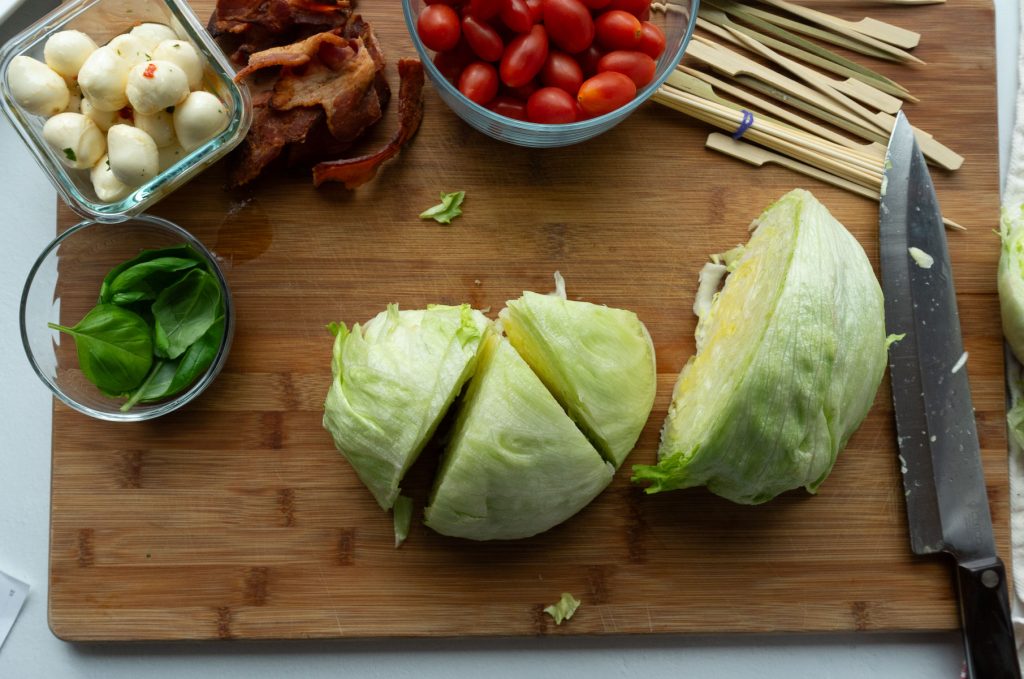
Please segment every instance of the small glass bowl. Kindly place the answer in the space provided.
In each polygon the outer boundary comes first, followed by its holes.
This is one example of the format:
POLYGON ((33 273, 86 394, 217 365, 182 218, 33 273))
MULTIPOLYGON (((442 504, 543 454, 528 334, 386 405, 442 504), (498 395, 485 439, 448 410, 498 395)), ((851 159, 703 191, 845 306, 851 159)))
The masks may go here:
POLYGON ((198 174, 226 154, 242 141, 251 123, 252 105, 248 89, 233 82, 234 69, 184 0, 73 0, 48 14, 7 43, 0 52, 0 107, 29 148, 36 160, 50 178, 58 192, 71 208, 87 219, 103 222, 119 222, 142 212, 198 174), (8 67, 15 56, 24 55, 43 61, 43 48, 48 38, 55 32, 72 29, 87 33, 99 46, 143 21, 169 25, 181 38, 190 42, 206 60, 203 88, 217 95, 228 108, 229 120, 227 128, 118 202, 108 203, 99 200, 91 184, 88 170, 70 170, 61 163, 56 152, 48 145, 41 134, 46 119, 23 110, 12 96, 6 75, 8 67))
POLYGON ((450 82, 443 76, 432 61, 433 53, 424 46, 418 35, 416 24, 419 13, 428 4, 422 0, 402 0, 405 19, 409 34, 430 78, 443 101, 461 118, 477 130, 493 138, 519 146, 538 148, 563 147, 581 142, 603 133, 624 120, 660 87, 680 62, 695 29, 699 0, 667 0, 664 9, 652 13, 650 20, 662 29, 666 38, 666 47, 658 62, 654 80, 638 92, 634 100, 610 113, 583 121, 565 124, 540 124, 516 120, 495 113, 469 100, 450 82))
POLYGON ((24 349, 35 372, 59 399, 74 409, 97 419, 127 422, 148 420, 171 412, 190 402, 211 384, 226 362, 233 335, 234 321, 230 292, 223 273, 215 257, 200 241, 174 223, 147 215, 116 224, 91 221, 82 222, 70 228, 50 243, 31 268, 22 294, 20 310, 20 329, 24 349), (177 245, 186 243, 203 256, 220 285, 225 312, 225 333, 217 354, 210 366, 188 389, 167 400, 153 403, 139 403, 126 412, 120 410, 124 400, 107 397, 80 371, 74 339, 47 327, 47 322, 72 326, 96 305, 101 282, 113 267, 138 255, 140 251, 177 245))

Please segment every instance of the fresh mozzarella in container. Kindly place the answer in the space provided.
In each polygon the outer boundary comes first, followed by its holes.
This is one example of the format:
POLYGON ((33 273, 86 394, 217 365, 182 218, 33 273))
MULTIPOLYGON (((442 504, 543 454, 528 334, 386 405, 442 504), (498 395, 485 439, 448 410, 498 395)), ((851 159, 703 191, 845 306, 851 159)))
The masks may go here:
POLYGON ((160 43, 164 41, 177 39, 177 34, 169 27, 163 24, 155 23, 143 23, 131 29, 129 35, 138 40, 146 52, 157 58, 152 53, 160 43))
POLYGON ((81 67, 90 54, 98 48, 97 44, 85 33, 75 30, 65 30, 53 34, 46 42, 44 48, 44 58, 47 65, 65 79, 70 80, 76 78, 81 67))
POLYGON ((115 202, 123 199, 131 192, 131 188, 119 180, 111 171, 108 156, 104 154, 90 170, 90 178, 98 198, 105 202, 115 202))
POLYGON ((95 109, 102 111, 116 111, 127 105, 128 101, 125 92, 128 74, 132 64, 126 59, 118 55, 117 51, 108 45, 100 48, 91 53, 82 66, 78 75, 78 82, 84 95, 95 109))
POLYGON ((187 151, 192 151, 225 129, 228 123, 228 113, 226 108, 216 96, 204 91, 191 92, 183 103, 176 107, 173 115, 175 132, 183 148, 187 151))
POLYGON ((184 71, 188 79, 189 88, 193 90, 199 89, 202 83, 203 73, 203 61, 192 44, 186 41, 176 40, 165 40, 158 45, 152 54, 154 60, 168 61, 175 64, 184 71))
POLYGON ((27 56, 16 56, 11 62, 6 73, 8 84, 14 98, 21 107, 31 113, 44 116, 51 116, 66 109, 69 99, 69 90, 63 78, 46 64, 27 56))
POLYGON ((92 167, 105 152, 106 142, 103 134, 93 121, 80 113, 64 112, 51 117, 43 127, 43 137, 56 152, 62 164, 73 169, 86 169, 92 167))
POLYGON ((153 178, 159 172, 159 158, 158 149, 153 139, 145 132, 129 125, 115 124, 110 129, 107 136, 108 156, 111 171, 118 180, 131 187, 138 186, 153 178))
POLYGON ((172 115, 165 110, 161 110, 151 115, 136 113, 134 117, 134 126, 150 135, 157 147, 162 147, 170 145, 176 141, 172 115))
POLYGON ((131 67, 148 59, 148 53, 146 48, 140 40, 129 33, 125 33, 117 36, 109 41, 107 46, 114 50, 117 55, 129 62, 131 67))
POLYGON ((184 71, 173 62, 155 60, 140 63, 133 67, 128 75, 126 91, 128 99, 134 109, 139 113, 150 115, 181 103, 189 94, 188 80, 184 71))
POLYGON ((99 128, 102 132, 106 133, 112 125, 118 122, 123 122, 118 111, 103 111, 96 108, 87 97, 83 97, 80 102, 80 112, 92 120, 99 128))
POLYGON ((187 155, 183 147, 176 141, 172 144, 158 148, 158 159, 159 171, 163 172, 178 162, 187 155))

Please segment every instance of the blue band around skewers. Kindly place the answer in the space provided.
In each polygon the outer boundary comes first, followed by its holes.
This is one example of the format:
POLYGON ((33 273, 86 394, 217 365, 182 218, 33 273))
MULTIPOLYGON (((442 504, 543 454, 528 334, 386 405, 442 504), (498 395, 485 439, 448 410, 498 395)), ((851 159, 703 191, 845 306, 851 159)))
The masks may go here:
POLYGON ((743 117, 737 130, 733 133, 732 138, 735 140, 739 140, 744 134, 754 123, 755 118, 753 113, 745 109, 742 110, 743 117))

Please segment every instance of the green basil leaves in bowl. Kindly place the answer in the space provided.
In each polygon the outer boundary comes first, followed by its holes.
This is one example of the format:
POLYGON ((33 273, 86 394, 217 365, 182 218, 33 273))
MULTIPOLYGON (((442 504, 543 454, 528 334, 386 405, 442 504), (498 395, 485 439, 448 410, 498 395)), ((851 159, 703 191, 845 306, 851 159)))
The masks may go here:
POLYGON ((189 402, 211 383, 224 364, 232 338, 233 322, 231 299, 222 270, 211 253, 184 229, 161 218, 140 216, 119 224, 84 222, 68 229, 47 247, 31 269, 22 296, 20 320, 23 344, 33 369, 62 402, 90 416, 113 421, 140 421, 166 414, 189 402))

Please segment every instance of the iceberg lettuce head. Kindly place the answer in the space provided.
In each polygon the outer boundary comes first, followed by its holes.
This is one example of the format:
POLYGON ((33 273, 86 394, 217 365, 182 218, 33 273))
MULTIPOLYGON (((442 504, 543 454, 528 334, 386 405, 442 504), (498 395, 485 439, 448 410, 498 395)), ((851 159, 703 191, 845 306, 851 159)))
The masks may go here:
POLYGON ((753 224, 754 232, 745 248, 730 251, 724 260, 730 272, 721 291, 705 306, 697 327, 697 351, 680 373, 663 431, 656 466, 634 466, 634 479, 653 492, 704 485, 717 494, 740 504, 762 503, 787 490, 802 487, 814 493, 831 470, 838 455, 870 409, 886 366, 886 342, 882 293, 870 263, 856 239, 806 190, 794 190, 769 207, 753 224))

